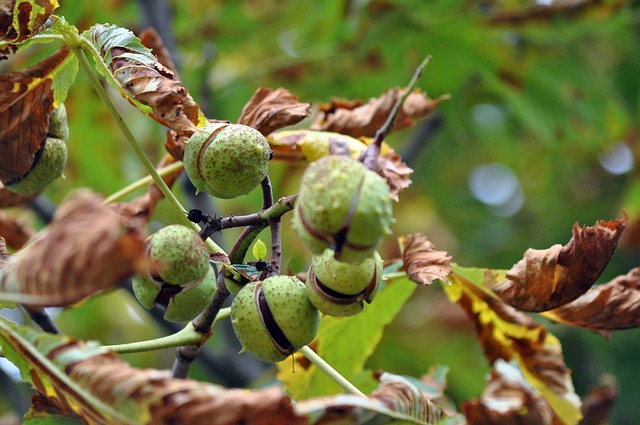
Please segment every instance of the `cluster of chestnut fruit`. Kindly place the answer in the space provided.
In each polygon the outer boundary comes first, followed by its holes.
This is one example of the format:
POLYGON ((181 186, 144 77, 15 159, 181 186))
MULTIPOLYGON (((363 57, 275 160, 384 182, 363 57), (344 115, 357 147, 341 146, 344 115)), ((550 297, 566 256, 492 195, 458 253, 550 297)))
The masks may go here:
MULTIPOLYGON (((226 278, 229 291, 235 295, 231 309, 231 317, 234 330, 245 350, 262 360, 270 362, 280 361, 313 340, 318 330, 321 313, 334 316, 349 316, 362 312, 365 303, 370 303, 380 288, 382 277, 382 260, 376 251, 392 220, 391 195, 386 181, 351 156, 328 156, 311 163, 303 175, 293 218, 294 229, 302 242, 314 255, 305 283, 294 276, 279 275, 242 285, 226 278)), ((161 229, 147 239, 147 254, 153 266, 148 273, 133 277, 133 291, 140 304, 148 309, 158 305, 165 309, 164 319, 182 323, 191 320, 211 302, 216 288, 215 272, 207 248, 198 234, 187 226, 171 225, 161 229)), ((185 171, 197 190, 221 198, 232 198, 251 192, 265 177, 272 154, 269 144, 262 134, 253 128, 237 124, 208 123, 187 141, 184 159, 185 171)), ((8 186, 13 190, 37 191, 61 174, 62 170, 49 164, 64 164, 67 155, 54 150, 68 135, 56 128, 59 118, 54 118, 39 165, 20 182, 8 186), (47 176, 37 172, 41 167, 47 176)))

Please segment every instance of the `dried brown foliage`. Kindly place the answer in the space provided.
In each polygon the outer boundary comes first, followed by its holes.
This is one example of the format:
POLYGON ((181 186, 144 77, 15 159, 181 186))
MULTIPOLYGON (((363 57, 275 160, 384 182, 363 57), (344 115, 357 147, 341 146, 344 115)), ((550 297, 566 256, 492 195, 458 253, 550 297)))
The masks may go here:
POLYGON ((425 285, 429 285, 436 279, 441 279, 446 280, 447 276, 451 273, 451 264, 452 256, 447 256, 445 251, 437 251, 434 244, 424 235, 420 233, 402 236, 399 238, 404 264, 403 268, 406 270, 408 276, 413 282, 425 285))
POLYGON ((69 47, 63 46, 56 52, 29 68, 0 76, 0 180, 6 184, 19 180, 24 177, 32 167, 34 160, 46 137, 49 127, 49 117, 53 108, 53 80, 50 74, 72 53, 69 47))
POLYGON ((261 87, 256 90, 252 97, 245 105, 237 122, 254 128, 261 132, 263 135, 267 135, 278 129, 300 122, 310 114, 311 104, 298 102, 298 97, 293 95, 284 88, 272 89, 261 87))
POLYGON ((619 238, 627 222, 627 216, 611 221, 600 220, 593 226, 580 227, 576 223, 573 228, 573 238, 565 245, 555 245, 545 250, 528 249, 523 259, 508 271, 505 281, 497 284, 492 289, 504 301, 510 305, 524 311, 538 312, 554 309, 574 300, 586 292, 598 279, 613 255, 619 238))
MULTIPOLYGON (((377 130, 381 128, 387 119, 394 105, 402 94, 402 89, 396 88, 387 91, 377 98, 372 98, 366 103, 359 100, 334 99, 328 104, 320 105, 318 114, 310 129, 314 130, 320 130, 336 132, 354 137, 373 137, 377 130)), ((394 128, 396 130, 413 126, 416 119, 428 116, 446 96, 433 100, 419 90, 415 90, 406 99, 394 128)))

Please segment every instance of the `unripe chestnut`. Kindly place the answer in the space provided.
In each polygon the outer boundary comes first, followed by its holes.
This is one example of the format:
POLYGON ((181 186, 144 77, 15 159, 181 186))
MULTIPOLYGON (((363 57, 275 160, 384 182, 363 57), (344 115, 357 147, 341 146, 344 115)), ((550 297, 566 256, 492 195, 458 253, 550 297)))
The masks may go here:
POLYGON ((293 225, 298 235, 307 248, 317 255, 322 254, 328 247, 334 251, 336 259, 346 262, 357 262, 371 257, 385 234, 390 233, 390 225, 392 218, 391 194, 386 181, 377 174, 368 170, 358 161, 350 157, 340 156, 328 156, 311 163, 303 175, 298 198, 294 210, 293 225))
POLYGON ((11 191, 20 194, 31 194, 40 192, 53 181, 61 176, 64 170, 67 160, 67 148, 64 141, 57 138, 47 137, 43 143, 35 158, 33 165, 29 172, 21 179, 17 181, 9 183, 5 186, 11 191))
POLYGON ((249 351, 254 357, 267 362, 277 362, 283 360, 301 347, 311 342, 317 333, 319 326, 319 313, 308 299, 304 283, 292 276, 273 276, 262 281, 250 283, 243 287, 238 293, 231 306, 231 317, 234 330, 243 347, 243 351, 249 351))
POLYGON ((249 193, 264 179, 267 173, 268 165, 272 152, 266 139, 261 133, 250 127, 238 124, 214 123, 207 123, 204 127, 192 135, 187 144, 183 160, 186 173, 197 190, 219 198, 232 198, 249 193))
POLYGON ((32 167, 29 172, 17 181, 9 182, 5 185, 10 191, 20 194, 33 194, 41 191, 48 185, 56 179, 62 176, 67 160, 67 147, 65 142, 68 141, 69 133, 66 110, 63 103, 57 109, 53 110, 49 118, 49 126, 48 133, 39 150, 35 157, 32 167))
POLYGON ((319 311, 332 316, 350 316, 361 312, 364 308, 364 302, 371 303, 378 291, 382 280, 382 259, 376 251, 372 257, 356 263, 345 263, 335 259, 331 250, 326 250, 322 255, 313 257, 312 264, 309 270, 306 284, 308 297, 312 303, 319 311))
POLYGON ((156 279, 168 284, 179 285, 188 283, 203 278, 210 268, 208 249, 200 237, 194 230, 182 225, 169 225, 159 230, 150 236, 148 244, 148 255, 154 266, 154 273, 157 274, 156 279))
POLYGON ((155 280, 148 274, 135 275, 132 280, 134 295, 143 307, 149 310, 155 305, 165 310, 164 319, 173 322, 182 323, 193 319, 212 301, 216 286, 215 272, 210 266, 205 276, 198 280, 184 285, 172 285, 155 280))

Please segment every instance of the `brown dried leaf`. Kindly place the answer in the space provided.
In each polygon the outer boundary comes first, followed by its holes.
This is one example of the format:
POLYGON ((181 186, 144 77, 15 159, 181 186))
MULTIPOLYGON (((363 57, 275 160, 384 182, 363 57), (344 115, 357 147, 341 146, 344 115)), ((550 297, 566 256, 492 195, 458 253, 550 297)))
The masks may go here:
POLYGON ((619 276, 609 282, 591 289, 577 299, 554 310, 545 313, 545 317, 567 324, 581 327, 596 331, 608 331, 640 327, 640 267, 636 267, 625 275, 619 276))
POLYGON ((171 57, 169 50, 165 46, 161 37, 153 27, 149 27, 141 32, 139 36, 142 45, 150 49, 160 63, 173 72, 176 79, 179 79, 177 68, 171 57))
POLYGON ((283 395, 282 390, 276 387, 260 391, 230 390, 203 382, 171 378, 170 372, 151 369, 136 369, 112 355, 99 355, 65 367, 69 377, 101 401, 119 410, 131 406, 136 411, 126 412, 128 416, 149 423, 157 424, 180 423, 194 425, 208 425, 212 423, 219 425, 228 425, 244 423, 267 425, 277 423, 298 425, 307 423, 305 418, 297 415, 294 411, 289 398, 283 395))
POLYGON ((35 234, 35 230, 26 222, 17 217, 9 215, 5 211, 0 211, 0 234, 6 241, 7 245, 17 250, 21 248, 27 241, 30 238, 35 234))
POLYGON ((463 403, 462 410, 467 420, 469 425, 547 425, 560 424, 549 404, 527 383, 519 370, 510 364, 500 360, 494 363, 489 382, 480 397, 463 403))
POLYGON ((404 163, 399 155, 394 152, 390 152, 378 158, 378 174, 385 178, 389 186, 392 197, 395 201, 399 201, 398 194, 403 190, 409 187, 412 182, 409 175, 414 171, 404 163))
POLYGON ((507 8, 503 10, 498 7, 489 18, 492 23, 514 25, 522 25, 532 21, 545 21, 559 17, 573 17, 582 13, 590 9, 597 9, 602 16, 608 16, 621 7, 626 2, 622 1, 603 2, 600 0, 555 0, 551 3, 547 4, 529 4, 525 7, 507 8))
POLYGON ((34 199, 39 195, 39 193, 31 194, 27 195, 17 194, 9 190, 0 182, 0 208, 5 208, 25 204, 32 201, 34 199))
POLYGON ((0 40, 10 43, 4 46, 0 46, 0 59, 6 59, 5 54, 16 51, 16 45, 25 41, 33 36, 46 21, 58 6, 58 2, 49 0, 5 0, 0 7, 0 40))
MULTIPOLYGON (((484 274, 482 283, 474 270, 474 282, 461 275, 458 269, 450 275, 453 285, 444 285, 444 290, 452 301, 460 304, 475 325, 477 334, 486 356, 491 364, 498 359, 517 361, 528 382, 536 388, 549 404, 559 419, 565 423, 576 423, 580 418, 580 401, 574 390, 569 370, 564 362, 561 345, 558 339, 545 328, 530 317, 506 304, 485 288, 486 282, 495 278, 493 271, 484 274)), ((472 273, 467 269, 458 268, 461 272, 472 273)))
POLYGON ((181 136, 190 137, 204 119, 201 110, 185 88, 179 82, 172 71, 157 60, 149 50, 141 44, 139 39, 128 30, 114 25, 100 24, 92 27, 89 32, 89 39, 99 51, 111 74, 124 94, 147 108, 140 108, 152 118, 167 127, 176 131, 181 136))
POLYGON ((142 234, 125 226, 124 219, 107 206, 102 205, 102 198, 88 191, 77 193, 61 205, 49 226, 42 232, 34 237, 28 247, 18 253, 5 269, 6 273, 0 275, 0 300, 36 306, 64 306, 72 304, 99 291, 113 287, 123 279, 144 268, 144 239, 142 234))
POLYGON ((504 301, 514 307, 524 311, 539 312, 554 309, 574 300, 583 294, 595 283, 610 260, 616 248, 618 240, 627 222, 626 215, 621 219, 606 222, 600 219, 594 226, 581 227, 576 223, 573 228, 573 237, 565 246, 555 245, 545 250, 528 249, 523 259, 507 272, 506 280, 491 288, 504 301))
POLYGON ((613 413, 613 409, 618 395, 618 386, 616 378, 612 375, 604 375, 600 377, 600 382, 596 387, 592 388, 588 395, 584 398, 582 408, 583 418, 578 425, 601 425, 608 424, 613 413))
POLYGON ((298 97, 293 95, 283 88, 279 88, 275 90, 262 87, 257 89, 253 96, 244 107, 237 122, 254 128, 261 132, 265 136, 281 128, 298 123, 310 114, 311 104, 298 102, 298 97))
MULTIPOLYGON (((383 125, 397 100, 402 95, 402 89, 396 88, 388 90, 378 98, 372 98, 366 103, 359 100, 351 101, 340 99, 332 99, 329 104, 320 105, 318 114, 314 122, 311 126, 311 130, 322 130, 335 132, 356 137, 373 137, 378 129, 383 125)), ((434 100, 429 98, 418 89, 411 93, 407 98, 398 117, 394 130, 397 130, 415 125, 414 119, 423 118, 430 114, 440 102, 449 97, 443 96, 434 100)))
POLYGON ((11 257, 7 249, 7 246, 5 240, 1 235, 0 237, 0 270, 4 268, 11 257))
POLYGON ((403 270, 406 270, 408 278, 417 284, 429 285, 436 279, 447 280, 447 276, 451 273, 451 264, 452 256, 447 256, 445 251, 436 251, 433 243, 429 241, 425 235, 419 233, 399 237, 399 241, 404 262, 403 270))
POLYGON ((0 76, 0 180, 6 184, 19 180, 26 175, 31 168, 35 158, 47 134, 49 127, 49 117, 54 105, 53 80, 51 75, 67 58, 71 52, 69 46, 63 46, 58 51, 29 68, 16 72, 0 76))

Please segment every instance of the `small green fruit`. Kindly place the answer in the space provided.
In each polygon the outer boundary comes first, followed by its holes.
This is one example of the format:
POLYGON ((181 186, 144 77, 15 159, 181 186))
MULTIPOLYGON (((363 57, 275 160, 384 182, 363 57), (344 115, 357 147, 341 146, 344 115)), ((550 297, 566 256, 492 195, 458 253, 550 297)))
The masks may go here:
POLYGON ((231 317, 234 330, 243 347, 243 351, 248 351, 257 358, 267 362, 277 362, 283 360, 301 347, 311 342, 317 333, 319 326, 319 313, 310 302, 307 296, 305 286, 300 280, 292 276, 274 276, 259 282, 249 283, 239 291, 231 306, 231 317))
POLYGON ((148 254, 154 266, 159 279, 168 284, 181 285, 203 278, 210 268, 208 250, 200 237, 194 230, 182 225, 171 225, 163 228, 150 236, 148 247, 148 254))
POLYGON ((212 267, 209 267, 209 271, 201 282, 192 287, 185 287, 179 292, 172 297, 166 310, 164 317, 167 321, 182 323, 193 319, 206 307, 211 303, 216 289, 216 282, 215 273, 212 267))
POLYGON ((385 179, 368 170, 358 161, 350 157, 338 156, 327 156, 309 165, 302 178, 298 199, 294 210, 293 225, 298 235, 307 248, 317 255, 322 254, 327 247, 334 250, 336 259, 346 262, 357 262, 371 257, 385 234, 390 233, 390 225, 393 220, 390 191, 385 179))
POLYGON ((187 143, 183 161, 186 173, 198 191, 202 191, 219 198, 232 198, 249 193, 265 178, 268 168, 268 162, 271 156, 271 150, 267 141, 261 133, 250 127, 238 124, 208 123, 199 131, 193 134, 187 143))
POLYGON ((67 148, 65 142, 59 138, 47 137, 43 143, 35 159, 31 169, 23 178, 17 181, 6 184, 7 189, 15 193, 22 194, 31 194, 39 192, 56 179, 62 175, 67 161, 67 148))
POLYGON ((173 322, 182 323, 193 319, 212 301, 216 286, 215 272, 210 266, 207 274, 199 280, 183 286, 173 285, 157 281, 147 274, 135 275, 132 280, 133 291, 136 298, 145 309, 150 310, 155 304, 165 310, 164 319, 173 322))
POLYGON ((323 313, 333 316, 350 316, 361 312, 364 308, 364 302, 371 303, 378 291, 382 280, 382 259, 376 251, 372 257, 356 263, 345 263, 335 259, 331 250, 326 250, 322 255, 313 257, 306 284, 308 296, 313 305, 323 313))
POLYGON ((62 102, 59 107, 52 112, 50 116, 49 123, 48 136, 60 139, 68 143, 69 137, 69 129, 68 125, 66 107, 62 102))

